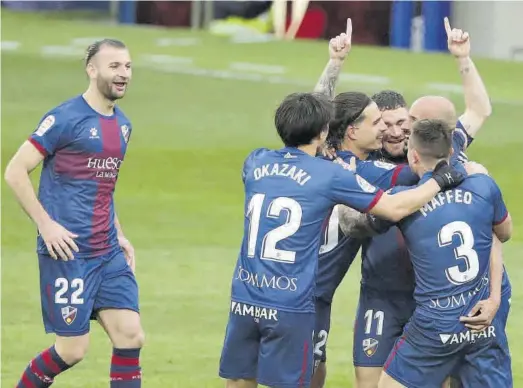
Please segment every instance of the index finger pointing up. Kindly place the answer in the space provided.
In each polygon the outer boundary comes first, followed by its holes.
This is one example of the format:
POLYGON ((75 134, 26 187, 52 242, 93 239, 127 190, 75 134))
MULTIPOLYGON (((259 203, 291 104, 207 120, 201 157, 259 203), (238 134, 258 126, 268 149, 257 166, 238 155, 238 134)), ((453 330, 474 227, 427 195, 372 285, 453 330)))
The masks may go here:
POLYGON ((351 40, 352 30, 352 23, 351 18, 348 18, 347 21, 346 34, 348 37, 349 41, 351 40))
POLYGON ((445 17, 444 20, 444 24, 447 36, 450 37, 452 30, 448 17, 445 17))

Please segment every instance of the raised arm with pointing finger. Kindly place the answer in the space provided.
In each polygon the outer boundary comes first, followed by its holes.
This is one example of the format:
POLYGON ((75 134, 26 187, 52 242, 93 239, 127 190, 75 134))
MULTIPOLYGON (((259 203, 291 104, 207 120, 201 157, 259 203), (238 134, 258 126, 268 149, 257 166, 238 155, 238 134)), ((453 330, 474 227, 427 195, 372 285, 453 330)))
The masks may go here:
POLYGON ((342 66, 351 48, 352 26, 351 18, 347 18, 347 23, 346 32, 341 34, 329 41, 329 53, 330 59, 326 66, 313 91, 327 95, 330 99, 334 99, 334 92, 342 66))
POLYGON ((492 109, 488 93, 476 67, 470 57, 471 46, 469 33, 453 27, 452 29, 448 18, 444 18, 444 24, 447 35, 449 52, 455 57, 458 63, 462 81, 465 100, 465 112, 459 119, 469 136, 474 137, 486 119, 491 113, 492 109))

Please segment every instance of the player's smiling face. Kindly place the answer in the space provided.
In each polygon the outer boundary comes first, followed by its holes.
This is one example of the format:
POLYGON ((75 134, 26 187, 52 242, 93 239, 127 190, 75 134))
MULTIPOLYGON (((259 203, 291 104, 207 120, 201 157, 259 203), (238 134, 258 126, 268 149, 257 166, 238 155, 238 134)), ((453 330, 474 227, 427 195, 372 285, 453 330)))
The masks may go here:
POLYGON ((359 148, 366 151, 372 151, 381 149, 384 133, 387 128, 382 118, 381 112, 375 103, 373 102, 367 106, 362 113, 363 119, 360 123, 355 124, 352 129, 348 129, 353 132, 351 137, 354 143, 359 148))
POLYGON ((392 157, 401 157, 405 156, 405 143, 411 131, 411 123, 408 110, 405 108, 400 108, 393 110, 387 110, 382 112, 382 117, 387 127, 386 131, 383 138, 383 147, 392 157))
POLYGON ((93 62, 96 69, 96 81, 99 91, 108 99, 113 101, 124 97, 128 85, 132 76, 131 61, 129 51, 124 48, 119 48, 108 46, 103 46, 95 57, 93 62))

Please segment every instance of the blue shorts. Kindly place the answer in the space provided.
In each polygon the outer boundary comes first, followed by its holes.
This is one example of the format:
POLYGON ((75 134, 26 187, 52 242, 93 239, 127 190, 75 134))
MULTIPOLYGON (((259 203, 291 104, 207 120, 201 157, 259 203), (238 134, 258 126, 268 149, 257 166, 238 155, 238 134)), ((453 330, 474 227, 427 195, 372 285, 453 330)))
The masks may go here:
POLYGON ((353 362, 355 367, 383 367, 397 339, 402 335, 404 327, 411 317, 415 308, 415 302, 411 292, 393 292, 382 290, 377 290, 362 286, 360 290, 360 294, 354 327, 353 356, 353 362))
POLYGON ((41 303, 44 326, 46 333, 54 333, 61 336, 79 336, 89 332, 91 319, 96 319, 96 312, 101 309, 112 308, 139 311, 138 298, 138 287, 134 274, 129 266, 121 249, 118 248, 107 254, 91 259, 77 259, 69 261, 55 260, 48 255, 38 254, 40 273, 41 303))
POLYGON ((457 372, 464 388, 508 388, 512 387, 511 373, 505 377, 506 369, 500 365, 506 357, 503 344, 504 332, 503 321, 496 317, 491 326, 481 333, 473 333, 467 329, 458 333, 441 333, 437 328, 437 322, 422 320, 415 315, 406 327, 404 333, 397 341, 384 367, 385 372, 394 379, 408 388, 441 388, 446 377, 457 372), (483 373, 477 371, 486 371, 483 373))
POLYGON ((331 315, 331 303, 323 301, 324 300, 317 299, 315 305, 315 315, 316 313, 315 322, 315 326, 314 353, 315 367, 321 362, 326 362, 326 350, 328 337, 330 329, 331 315))
POLYGON ((315 317, 313 313, 294 313, 259 307, 232 301, 231 309, 221 356, 219 373, 220 377, 228 379, 255 379, 260 384, 274 388, 302 388, 309 386, 313 369, 313 341, 315 317))
POLYGON ((503 329, 496 333, 496 343, 486 351, 475 358, 471 357, 467 357, 461 365, 460 363, 452 374, 451 388, 474 387, 489 387, 496 386, 496 381, 500 387, 512 388, 513 384, 512 378, 511 359, 508 341, 505 330, 510 310, 510 294, 502 295, 500 306, 497 315, 500 325, 503 329), (484 377, 482 373, 473 373, 474 368, 489 371, 484 377), (492 379, 492 381, 487 380, 492 379))

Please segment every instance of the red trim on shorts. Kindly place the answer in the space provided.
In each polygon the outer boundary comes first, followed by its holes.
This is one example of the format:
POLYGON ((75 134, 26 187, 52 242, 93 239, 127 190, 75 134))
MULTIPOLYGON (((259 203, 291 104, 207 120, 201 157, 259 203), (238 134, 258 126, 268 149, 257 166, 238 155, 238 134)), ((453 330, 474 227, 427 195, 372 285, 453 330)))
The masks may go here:
POLYGON ((384 370, 386 371, 395 357, 399 349, 404 343, 406 339, 406 335, 402 335, 399 340, 395 345, 388 358, 384 366, 384 370))
POLYGON ((394 187, 396 184, 399 177, 400 172, 402 171, 405 166, 404 164, 402 165, 398 165, 394 170, 391 181, 391 187, 394 187))
POLYGON ((52 288, 51 284, 47 284, 46 289, 47 300, 50 318, 51 321, 55 320, 54 319, 54 314, 52 296, 52 288))
POLYGON ((505 221, 508 217, 509 212, 507 211, 501 220, 493 223, 493 225, 499 225, 505 221))
POLYGON ((309 359, 308 348, 309 350, 309 345, 308 341, 305 341, 304 346, 303 356, 302 367, 301 373, 299 381, 299 388, 301 388, 305 387, 304 382, 305 375, 307 371, 308 363, 309 359))
POLYGON ((48 153, 44 147, 39 143, 31 137, 27 140, 44 156, 44 157, 48 155, 48 153))
POLYGON ((366 213, 370 211, 378 202, 384 193, 384 191, 383 190, 379 190, 372 201, 369 205, 363 212, 364 213, 366 213))

